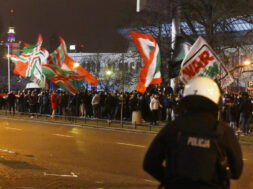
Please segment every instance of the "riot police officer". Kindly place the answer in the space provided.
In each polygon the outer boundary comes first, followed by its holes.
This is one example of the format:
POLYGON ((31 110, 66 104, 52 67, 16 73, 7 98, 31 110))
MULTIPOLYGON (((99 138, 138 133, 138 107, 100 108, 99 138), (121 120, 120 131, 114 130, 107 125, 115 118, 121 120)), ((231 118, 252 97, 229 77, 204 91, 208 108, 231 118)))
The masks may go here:
POLYGON ((179 117, 167 125, 160 131, 151 144, 145 156, 143 166, 145 171, 158 180, 166 188, 195 188, 199 188, 203 189, 208 188, 229 188, 229 182, 230 178, 237 179, 241 176, 243 166, 241 149, 232 129, 225 124, 217 120, 218 105, 220 97, 220 91, 218 85, 211 79, 204 77, 198 77, 193 79, 185 86, 182 100, 181 101, 182 110, 179 117))

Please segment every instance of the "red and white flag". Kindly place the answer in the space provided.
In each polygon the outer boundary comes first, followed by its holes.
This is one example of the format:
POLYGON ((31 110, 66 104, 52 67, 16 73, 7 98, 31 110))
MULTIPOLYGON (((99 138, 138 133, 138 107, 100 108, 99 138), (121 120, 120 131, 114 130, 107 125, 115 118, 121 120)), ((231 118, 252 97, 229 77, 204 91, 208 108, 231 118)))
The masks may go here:
POLYGON ((140 54, 143 59, 145 64, 142 68, 140 72, 139 78, 139 82, 137 86, 137 91, 144 93, 149 85, 152 84, 160 84, 162 81, 160 69, 161 59, 159 48, 158 44, 152 36, 148 34, 144 34, 132 31, 129 31, 130 34, 140 54))

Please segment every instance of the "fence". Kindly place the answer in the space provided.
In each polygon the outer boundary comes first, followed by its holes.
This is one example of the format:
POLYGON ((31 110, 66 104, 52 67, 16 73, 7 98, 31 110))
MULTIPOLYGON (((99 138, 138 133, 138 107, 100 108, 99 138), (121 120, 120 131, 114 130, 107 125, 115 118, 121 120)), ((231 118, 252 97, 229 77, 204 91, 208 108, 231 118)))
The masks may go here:
POLYGON ((55 119, 52 119, 51 115, 47 114, 32 113, 24 112, 16 112, 14 115, 13 112, 9 112, 8 110, 0 110, 0 116, 11 117, 26 119, 34 119, 44 121, 52 121, 56 122, 60 124, 63 123, 67 123, 80 126, 88 126, 99 127, 116 128, 135 129, 133 130, 152 131, 157 132, 166 124, 165 122, 155 126, 147 122, 140 123, 133 123, 129 121, 113 120, 105 119, 93 118, 81 117, 73 116, 69 116, 55 115, 55 119))

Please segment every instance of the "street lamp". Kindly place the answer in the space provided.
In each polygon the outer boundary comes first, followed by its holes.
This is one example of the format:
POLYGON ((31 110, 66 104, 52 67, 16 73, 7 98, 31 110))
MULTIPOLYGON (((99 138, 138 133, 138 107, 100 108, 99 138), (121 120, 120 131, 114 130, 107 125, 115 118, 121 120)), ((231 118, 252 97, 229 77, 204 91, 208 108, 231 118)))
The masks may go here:
POLYGON ((8 93, 10 93, 10 45, 9 44, 7 45, 8 51, 8 56, 7 54, 8 62, 8 93))
POLYGON ((247 66, 253 63, 249 60, 245 60, 243 63, 243 65, 247 66))
POLYGON ((110 77, 112 75, 112 71, 110 70, 106 70, 106 75, 110 77))
MULTIPOLYGON (((248 68, 252 63, 253 65, 253 62, 250 60, 249 59, 245 60, 242 64, 238 64, 236 65, 231 69, 229 71, 234 77, 235 75, 235 70, 239 69, 248 68)), ((240 74, 247 72, 252 72, 252 70, 241 70, 241 72, 240 70, 238 74, 237 72, 237 88, 239 85, 239 80, 240 74)), ((247 91, 247 81, 245 83, 246 87, 245 87, 247 91)), ((249 75, 247 75, 247 79, 248 81, 249 79, 249 75)))
POLYGON ((106 90, 109 90, 109 84, 110 80, 109 82, 110 79, 112 74, 113 74, 112 70, 108 69, 105 71, 105 73, 108 78, 107 79, 106 90))

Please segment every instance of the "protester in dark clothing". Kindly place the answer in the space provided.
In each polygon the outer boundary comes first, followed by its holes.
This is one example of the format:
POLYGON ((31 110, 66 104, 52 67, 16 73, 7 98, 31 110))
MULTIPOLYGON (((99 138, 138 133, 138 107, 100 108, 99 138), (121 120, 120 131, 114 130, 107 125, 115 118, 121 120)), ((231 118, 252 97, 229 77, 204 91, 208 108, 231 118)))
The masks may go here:
POLYGON ((70 115, 72 116, 76 116, 76 95, 74 95, 70 97, 69 105, 70 115))
POLYGON ((252 104, 249 98, 248 94, 244 94, 243 97, 242 101, 239 108, 239 111, 241 114, 243 134, 246 135, 248 134, 249 127, 249 123, 252 111, 252 104))
POLYGON ((105 99, 105 111, 107 115, 107 117, 109 120, 113 118, 113 114, 115 107, 115 101, 113 96, 109 93, 108 93, 106 98, 105 99))
POLYGON ((134 93, 130 98, 130 102, 131 112, 141 110, 141 100, 139 98, 138 94, 134 93))
POLYGON ((11 91, 8 95, 7 99, 9 111, 11 114, 11 109, 13 111, 13 115, 15 115, 15 107, 16 97, 14 93, 14 91, 11 91))
POLYGON ((3 108, 4 104, 4 100, 2 96, 0 96, 0 110, 3 108))
MULTIPOLYGON (((150 93, 148 92, 149 93, 145 93, 141 101, 141 104, 142 116, 145 121, 151 121, 152 115, 151 111, 150 110, 150 93)), ((131 111, 131 108, 130 109, 131 111)))
POLYGON ((120 97, 119 99, 120 95, 121 94, 117 93, 116 94, 114 97, 115 104, 114 111, 114 116, 113 114, 114 119, 115 119, 119 118, 119 114, 121 106, 120 101, 120 97))
POLYGON ((81 102, 82 98, 81 100, 82 96, 80 95, 80 91, 78 91, 78 92, 75 96, 75 114, 76 116, 80 116, 80 108, 81 102))
POLYGON ((47 91, 43 92, 42 91, 41 104, 41 108, 40 113, 43 114, 49 114, 49 106, 50 102, 49 95, 47 91))
POLYGON ((87 97, 85 101, 86 115, 87 117, 91 117, 92 115, 92 107, 91 103, 92 99, 92 95, 89 91, 87 94, 87 97))
POLYGON ((29 103, 31 94, 31 91, 27 91, 26 95, 25 93, 24 102, 24 108, 25 112, 29 112, 30 111, 30 107, 29 103))
POLYGON ((37 114, 36 109, 38 98, 37 93, 36 95, 35 91, 33 91, 30 97, 29 102, 31 116, 35 116, 34 115, 36 112, 37 114))
POLYGON ((106 96, 105 96, 104 92, 100 92, 100 96, 99 109, 99 118, 103 119, 102 118, 104 117, 104 111, 105 113, 104 109, 105 105, 105 100, 106 96))
POLYGON ((209 78, 199 77, 189 82, 186 86, 184 92, 184 97, 181 102, 183 107, 183 110, 176 119, 161 130, 156 137, 149 148, 145 157, 143 166, 145 171, 161 182, 166 189, 173 188, 180 189, 184 188, 191 189, 201 188, 202 189, 214 189, 229 188, 230 173, 232 179, 238 179, 242 172, 243 161, 241 149, 232 129, 223 123, 217 121, 218 102, 220 97, 219 89, 217 84, 209 78), (220 159, 226 158, 220 152, 226 153, 227 163, 222 164, 220 159))
POLYGON ((62 115, 62 93, 64 92, 60 91, 57 91, 57 94, 56 94, 58 102, 57 113, 58 115, 62 115))
POLYGON ((18 110, 20 113, 24 113, 24 102, 25 104, 24 99, 24 93, 23 92, 19 92, 19 95, 17 101, 18 99, 18 104, 17 102, 18 106, 18 110))
POLYGON ((234 100, 230 100, 232 101, 228 104, 229 120, 229 124, 231 128, 235 129, 236 123, 237 110, 236 103, 235 104, 234 100))
POLYGON ((63 92, 61 95, 61 102, 62 114, 63 116, 67 116, 67 112, 68 102, 69 96, 67 92, 63 92))

